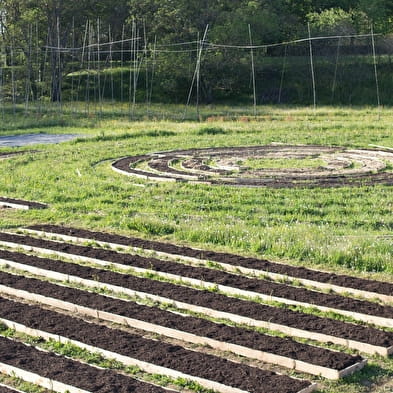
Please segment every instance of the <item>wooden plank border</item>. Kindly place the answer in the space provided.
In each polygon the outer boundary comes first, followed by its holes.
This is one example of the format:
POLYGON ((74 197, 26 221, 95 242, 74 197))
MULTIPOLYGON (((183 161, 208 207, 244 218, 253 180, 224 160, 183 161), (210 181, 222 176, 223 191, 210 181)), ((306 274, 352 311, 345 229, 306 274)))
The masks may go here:
MULTIPOLYGON (((126 252, 130 250, 137 252, 149 252, 153 255, 170 259, 175 261, 180 259, 191 263, 196 266, 203 264, 209 269, 209 262, 213 262, 223 268, 224 271, 230 272, 236 274, 240 273, 252 276, 265 276, 277 281, 296 281, 308 287, 313 287, 322 290, 331 290, 337 293, 346 294, 348 293, 353 295, 362 297, 366 299, 373 298, 378 299, 384 302, 393 302, 393 295, 387 295, 354 288, 340 286, 334 284, 326 283, 278 273, 274 273, 264 270, 249 268, 237 265, 233 265, 220 262, 206 260, 177 254, 173 254, 137 247, 123 245, 115 243, 101 241, 89 238, 84 238, 54 233, 23 228, 24 233, 45 237, 50 240, 61 240, 73 242, 81 244, 90 241, 104 247, 108 247, 116 251, 122 250, 126 252)), ((308 269, 317 272, 319 270, 312 269, 308 269)), ((16 233, 7 232, 11 234, 16 233)), ((273 262, 278 264, 278 262, 273 262)))
MULTIPOLYGON (((234 296, 243 296, 251 298, 256 298, 268 302, 276 302, 288 305, 302 306, 308 308, 315 308, 324 312, 331 312, 353 318, 360 321, 384 327, 393 328, 393 318, 388 318, 351 311, 309 303, 259 293, 221 285, 211 282, 205 282, 205 281, 167 273, 159 271, 118 264, 108 261, 51 250, 43 248, 30 246, 12 242, 0 241, 0 245, 15 249, 23 249, 27 251, 31 251, 47 255, 54 255, 66 258, 76 262, 84 262, 96 264, 103 266, 115 266, 123 270, 132 270, 139 273, 153 273, 166 279, 180 281, 207 289, 212 288, 216 288, 226 294, 234 296)), ((117 289, 113 289, 119 293, 127 293, 130 289, 124 288, 122 292, 117 289)), ((119 287, 111 286, 114 288, 121 288, 119 287)), ((148 295, 152 297, 157 295, 148 295)))
MULTIPOLYGON (((127 366, 135 366, 151 374, 156 374, 165 375, 175 379, 182 378, 189 380, 194 381, 208 389, 211 389, 223 393, 248 393, 243 390, 226 385, 213 381, 187 374, 171 369, 146 362, 127 356, 122 355, 115 352, 108 351, 101 348, 89 345, 79 341, 70 339, 66 337, 46 332, 41 330, 29 328, 26 326, 1 318, 0 317, 0 322, 17 331, 34 337, 41 337, 48 341, 52 339, 61 343, 66 344, 70 343, 90 352, 100 354, 108 359, 113 359, 122 363, 127 366)), ((356 366, 360 367, 360 362, 356 366)))
POLYGON ((29 210, 31 206, 27 205, 14 203, 2 201, 0 201, 0 206, 17 209, 22 210, 29 210))
MULTIPOLYGON (((233 344, 223 342, 170 328, 165 327, 133 318, 126 317, 111 313, 102 311, 52 298, 22 290, 15 289, 4 285, 0 285, 0 293, 5 294, 37 303, 41 303, 50 306, 75 313, 120 324, 138 329, 160 334, 171 338, 180 339, 187 342, 204 345, 208 345, 219 350, 228 351, 244 356, 258 359, 268 362, 277 361, 278 359, 265 356, 263 352, 233 344)), ((283 333, 289 336, 309 339, 317 341, 336 344, 370 354, 378 354, 384 356, 388 356, 393 353, 393 347, 383 347, 321 333, 317 333, 273 323, 266 321, 257 320, 211 309, 197 306, 190 306, 189 310, 204 314, 214 318, 231 320, 236 323, 259 327, 283 333)), ((187 308, 188 304, 180 304, 164 298, 166 303, 170 302, 180 308, 187 308)), ((303 366, 297 362, 294 367, 299 367, 299 371, 303 370, 303 366)), ((283 366, 288 368, 288 359, 284 361, 283 366)), ((64 275, 67 279, 72 280, 72 276, 64 275)), ((80 283, 82 279, 76 278, 75 282, 80 283)), ((158 298, 144 297, 157 301, 158 298)), ((289 367, 293 367, 293 363, 289 363, 289 367)), ((144 293, 139 293, 142 298, 144 293)), ((97 285, 97 282, 93 281, 91 282, 97 285)))
MULTIPOLYGON (((367 363, 366 359, 342 370, 338 370, 313 364, 274 354, 211 339, 201 338, 206 345, 214 341, 215 348, 225 351, 230 351, 249 358, 254 358, 265 362, 274 364, 301 372, 319 376, 329 379, 336 380, 349 375, 363 368, 367 363)), ((182 378, 191 379, 208 388, 222 392, 226 392, 224 385, 182 373, 162 367, 153 365, 116 353, 109 351, 58 335, 45 332, 45 331, 30 328, 26 326, 4 318, 0 318, 0 322, 12 329, 25 334, 36 337, 42 337, 47 340, 51 339, 57 341, 64 343, 71 343, 92 352, 103 354, 107 358, 117 360, 127 365, 135 365, 150 373, 164 374, 174 378, 182 378)), ((176 330, 180 338, 185 332, 176 330)))
MULTIPOLYGON (((124 170, 119 169, 114 166, 117 162, 117 161, 113 163, 112 162, 111 169, 120 174, 125 175, 129 177, 133 177, 138 178, 145 180, 151 180, 163 182, 177 182, 177 179, 172 177, 172 178, 168 176, 164 177, 164 175, 160 177, 161 176, 154 176, 154 174, 150 175, 146 175, 142 173, 134 172, 122 171, 124 170)), ((158 172, 157 175, 159 175, 158 172)))
POLYGON ((84 390, 78 388, 58 381, 43 377, 38 374, 34 373, 0 362, 0 372, 6 374, 10 376, 19 378, 27 382, 43 387, 48 390, 57 392, 62 393, 95 393, 84 390))

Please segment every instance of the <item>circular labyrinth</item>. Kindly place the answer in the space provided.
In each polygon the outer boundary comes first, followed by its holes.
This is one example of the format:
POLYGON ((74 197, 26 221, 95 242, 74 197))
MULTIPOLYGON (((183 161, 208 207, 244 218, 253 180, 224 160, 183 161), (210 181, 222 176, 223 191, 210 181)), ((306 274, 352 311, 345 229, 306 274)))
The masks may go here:
POLYGON ((195 149, 170 151, 123 158, 112 164, 113 169, 121 173, 141 178, 159 181, 176 181, 198 183, 258 187, 324 187, 355 186, 379 184, 393 185, 393 152, 381 150, 347 149, 340 147, 330 147, 311 145, 289 145, 273 144, 271 145, 244 147, 195 149))

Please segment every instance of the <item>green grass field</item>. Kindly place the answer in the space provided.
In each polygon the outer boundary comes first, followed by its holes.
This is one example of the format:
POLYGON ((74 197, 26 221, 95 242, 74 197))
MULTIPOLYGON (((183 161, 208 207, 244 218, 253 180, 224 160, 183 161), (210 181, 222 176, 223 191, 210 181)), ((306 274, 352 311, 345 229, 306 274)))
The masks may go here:
MULTIPOLYGON (((320 108, 315 111, 309 108, 260 107, 256 118, 252 116, 252 108, 202 107, 200 113, 201 121, 190 120, 180 121, 185 107, 155 105, 148 109, 136 106, 132 121, 126 114, 127 109, 106 104, 100 114, 85 113, 84 107, 75 113, 65 107, 61 114, 55 111, 42 114, 12 116, 8 111, 0 115, 0 135, 47 132, 81 134, 77 140, 57 145, 33 146, 39 151, 0 161, 0 195, 48 203, 50 207, 45 210, 18 211, 0 208, 0 230, 38 223, 54 223, 163 240, 200 247, 268 258, 274 260, 393 282, 393 189, 387 186, 299 189, 241 188, 175 183, 154 183, 120 175, 111 169, 111 162, 116 158, 165 150, 207 147, 259 145, 275 142, 294 144, 313 144, 367 148, 372 144, 393 148, 393 113, 391 108, 320 108)), ((363 371, 341 382, 322 382, 322 393, 393 392, 393 360, 374 357, 363 371)), ((195 117, 195 109, 190 107, 187 118, 195 117)), ((283 168, 283 162, 271 166, 283 168)), ((0 148, 0 153, 14 149, 0 148)), ((249 163, 259 167, 261 162, 249 163)))

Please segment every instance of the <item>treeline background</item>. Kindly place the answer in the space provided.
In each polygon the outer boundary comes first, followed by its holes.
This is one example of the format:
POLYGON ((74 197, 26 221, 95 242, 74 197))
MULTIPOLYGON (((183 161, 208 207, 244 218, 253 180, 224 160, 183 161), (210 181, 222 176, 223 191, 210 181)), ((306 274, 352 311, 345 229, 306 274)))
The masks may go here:
POLYGON ((393 63, 393 0, 171 0, 81 0, 77 1, 57 0, 0 0, 0 104, 60 101, 165 102, 241 103, 274 104, 361 105, 393 104, 393 63))

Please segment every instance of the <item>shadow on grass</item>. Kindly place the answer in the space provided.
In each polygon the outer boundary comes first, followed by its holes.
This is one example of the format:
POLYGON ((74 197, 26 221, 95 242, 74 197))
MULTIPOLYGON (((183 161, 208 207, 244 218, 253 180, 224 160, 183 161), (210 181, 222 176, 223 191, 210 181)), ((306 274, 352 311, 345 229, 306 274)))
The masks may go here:
POLYGON ((200 128, 196 133, 196 135, 221 135, 228 134, 229 132, 220 127, 202 127, 204 128, 200 128))
POLYGON ((154 130, 150 131, 136 133, 124 133, 120 134, 100 135, 91 138, 87 137, 80 137, 75 139, 72 143, 76 144, 90 142, 114 141, 119 141, 129 139, 141 138, 146 137, 167 137, 176 135, 176 133, 171 131, 161 130, 154 130))
POLYGON ((385 359, 383 364, 369 364, 359 371, 350 376, 345 377, 339 380, 321 384, 316 393, 325 393, 329 392, 336 393, 346 392, 350 393, 354 392, 359 393, 374 392, 375 385, 383 384, 385 380, 391 380, 393 377, 393 365, 389 364, 389 360, 385 359))

